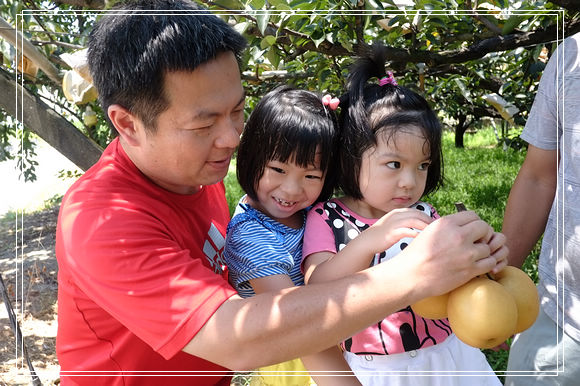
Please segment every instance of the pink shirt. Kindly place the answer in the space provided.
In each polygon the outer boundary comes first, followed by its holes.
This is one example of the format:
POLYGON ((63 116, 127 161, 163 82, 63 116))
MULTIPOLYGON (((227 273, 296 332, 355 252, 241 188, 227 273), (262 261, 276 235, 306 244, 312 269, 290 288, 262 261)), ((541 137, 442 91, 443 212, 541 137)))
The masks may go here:
MULTIPOLYGON (((409 306, 388 316, 380 322, 369 327, 341 343, 344 350, 361 355, 386 355, 409 351, 431 346, 444 341, 452 332, 447 319, 435 320, 425 319, 414 313, 409 306)), ((336 253, 368 227, 375 223, 378 219, 368 219, 360 216, 350 210, 339 199, 333 199, 327 202, 315 205, 308 214, 304 239, 303 252, 304 257, 317 252, 327 252, 336 253)), ((403 238, 387 250, 374 256, 371 266, 391 258, 397 254, 411 242, 413 238, 403 238)), ((423 202, 419 202, 411 206, 423 211, 434 218, 439 217, 433 207, 423 202)))

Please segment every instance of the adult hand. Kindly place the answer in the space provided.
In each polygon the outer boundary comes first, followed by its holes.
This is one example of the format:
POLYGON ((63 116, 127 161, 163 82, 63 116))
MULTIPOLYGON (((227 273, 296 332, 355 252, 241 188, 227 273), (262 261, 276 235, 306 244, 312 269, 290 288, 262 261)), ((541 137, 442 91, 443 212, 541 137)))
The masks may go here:
POLYGON ((497 262, 495 266, 491 271, 494 274, 500 272, 508 263, 509 248, 506 245, 506 238, 504 234, 496 232, 494 232, 488 244, 490 248, 491 252, 491 256, 495 258, 497 262))
POLYGON ((494 234, 492 228, 472 211, 466 211, 443 217, 433 222, 417 235, 414 241, 394 259, 396 264, 405 264, 404 270, 415 285, 413 297, 418 295, 417 300, 429 296, 442 294, 456 288, 476 276, 490 271, 503 260, 507 259, 507 248, 503 247, 502 237, 494 234), (496 249, 492 256, 492 247, 496 249))

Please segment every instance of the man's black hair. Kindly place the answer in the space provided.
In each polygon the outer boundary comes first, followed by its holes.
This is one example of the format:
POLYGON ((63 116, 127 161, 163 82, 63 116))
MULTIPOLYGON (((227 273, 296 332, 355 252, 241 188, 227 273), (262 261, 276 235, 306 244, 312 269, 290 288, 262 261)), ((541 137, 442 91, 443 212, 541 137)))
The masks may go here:
POLYGON ((88 61, 91 75, 105 114, 111 104, 119 104, 141 119, 147 128, 154 131, 157 116, 169 107, 164 86, 164 74, 173 71, 193 71, 200 65, 214 59, 222 52, 233 52, 238 59, 246 45, 245 39, 225 22, 207 10, 192 2, 183 0, 142 0, 121 2, 97 22, 89 37, 88 48, 88 61))

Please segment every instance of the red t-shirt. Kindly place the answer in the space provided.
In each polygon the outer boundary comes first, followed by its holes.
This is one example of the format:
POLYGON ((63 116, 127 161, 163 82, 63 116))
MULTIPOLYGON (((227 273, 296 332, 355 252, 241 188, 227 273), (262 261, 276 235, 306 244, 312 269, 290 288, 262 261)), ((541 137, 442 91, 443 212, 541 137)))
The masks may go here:
POLYGON ((149 384, 229 384, 229 373, 227 369, 181 351, 225 300, 236 293, 227 282, 227 275, 222 256, 229 215, 223 183, 203 187, 201 191, 192 195, 180 195, 164 190, 145 177, 128 158, 118 140, 114 140, 107 148, 98 162, 75 183, 63 198, 57 226, 56 249, 59 271, 57 355, 60 363, 62 384, 144 385, 149 384), (161 380, 152 374, 161 374, 173 377, 161 380))

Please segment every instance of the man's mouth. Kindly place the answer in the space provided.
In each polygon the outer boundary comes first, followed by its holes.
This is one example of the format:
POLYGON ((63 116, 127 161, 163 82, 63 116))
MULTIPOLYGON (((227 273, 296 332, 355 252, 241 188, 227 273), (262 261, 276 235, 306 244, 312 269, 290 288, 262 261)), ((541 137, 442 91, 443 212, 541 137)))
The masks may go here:
POLYGON ((230 157, 219 160, 217 160, 209 161, 209 163, 215 166, 220 167, 224 166, 225 165, 229 165, 231 158, 232 157, 230 157))

